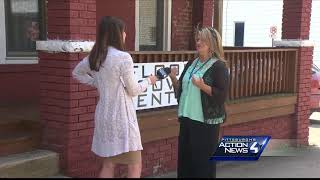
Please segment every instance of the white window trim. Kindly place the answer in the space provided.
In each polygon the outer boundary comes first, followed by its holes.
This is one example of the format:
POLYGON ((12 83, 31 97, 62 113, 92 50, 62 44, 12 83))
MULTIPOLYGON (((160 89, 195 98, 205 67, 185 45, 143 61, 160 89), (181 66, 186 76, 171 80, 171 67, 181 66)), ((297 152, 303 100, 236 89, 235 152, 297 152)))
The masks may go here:
POLYGON ((139 51, 139 31, 140 33, 139 24, 139 0, 136 0, 135 3, 135 51, 139 51))
POLYGON ((277 47, 314 47, 315 45, 314 41, 310 40, 293 39, 285 39, 281 40, 275 40, 274 42, 274 46, 277 47))
POLYGON ((171 49, 171 27, 172 9, 172 0, 167 0, 165 1, 164 2, 164 27, 163 33, 164 31, 163 41, 163 45, 164 51, 170 51, 171 49))
POLYGON ((0 64, 5 64, 6 60, 6 36, 5 31, 6 33, 5 26, 5 15, 4 6, 4 2, 3 0, 0 4, 0 64))
MULTIPOLYGON (((165 0, 164 3, 164 20, 163 33, 164 31, 163 38, 163 51, 171 51, 171 31, 172 13, 172 0, 165 0)), ((136 0, 135 3, 135 31, 135 51, 139 51, 139 10, 139 6, 140 0, 136 0)))
POLYGON ((38 57, 7 57, 6 54, 6 40, 5 15, 5 8, 4 1, 1 1, 0 6, 0 64, 36 64, 40 61, 38 61, 38 57))

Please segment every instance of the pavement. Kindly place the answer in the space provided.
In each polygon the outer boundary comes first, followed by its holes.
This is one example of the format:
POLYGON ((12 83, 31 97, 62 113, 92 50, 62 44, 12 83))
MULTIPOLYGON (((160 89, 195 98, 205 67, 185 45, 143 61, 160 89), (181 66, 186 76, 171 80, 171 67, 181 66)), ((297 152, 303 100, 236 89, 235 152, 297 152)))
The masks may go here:
MULTIPOLYGON (((320 178, 320 124, 316 123, 312 123, 309 128, 309 146, 305 147, 296 148, 292 147, 288 147, 279 149, 262 154, 258 161, 248 162, 242 161, 220 162, 217 165, 217 178, 320 178)), ((152 178, 176 178, 177 176, 176 172, 172 172, 167 174, 158 176, 152 178)))

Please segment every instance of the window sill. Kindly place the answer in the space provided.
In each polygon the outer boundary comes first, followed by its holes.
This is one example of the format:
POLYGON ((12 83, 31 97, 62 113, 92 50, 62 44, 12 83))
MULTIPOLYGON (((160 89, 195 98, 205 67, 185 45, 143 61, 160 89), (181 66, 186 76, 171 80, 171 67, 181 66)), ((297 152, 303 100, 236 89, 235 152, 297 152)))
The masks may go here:
POLYGON ((38 64, 39 62, 38 57, 6 57, 4 62, 1 64, 38 64))

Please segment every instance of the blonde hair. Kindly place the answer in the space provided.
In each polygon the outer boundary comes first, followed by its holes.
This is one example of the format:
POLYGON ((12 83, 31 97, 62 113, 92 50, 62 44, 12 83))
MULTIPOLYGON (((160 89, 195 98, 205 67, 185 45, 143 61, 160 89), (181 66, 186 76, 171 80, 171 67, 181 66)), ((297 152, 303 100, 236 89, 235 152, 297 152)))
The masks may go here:
POLYGON ((211 53, 212 57, 215 57, 222 61, 228 66, 228 62, 224 59, 224 51, 222 45, 222 39, 218 31, 213 28, 209 27, 206 27, 200 28, 197 26, 195 30, 195 38, 197 42, 197 38, 204 42, 208 45, 210 53, 211 53))

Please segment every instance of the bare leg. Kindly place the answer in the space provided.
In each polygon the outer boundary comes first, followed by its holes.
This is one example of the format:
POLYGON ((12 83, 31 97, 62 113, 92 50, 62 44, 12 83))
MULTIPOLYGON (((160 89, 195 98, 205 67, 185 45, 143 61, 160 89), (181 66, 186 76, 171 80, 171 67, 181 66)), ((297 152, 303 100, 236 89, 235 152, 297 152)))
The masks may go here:
POLYGON ((136 164, 132 164, 128 165, 128 178, 140 178, 141 174, 142 164, 142 162, 140 162, 136 164))
POLYGON ((99 178, 113 178, 114 176, 114 169, 115 165, 113 163, 106 159, 103 159, 103 163, 101 171, 100 170, 99 178))

